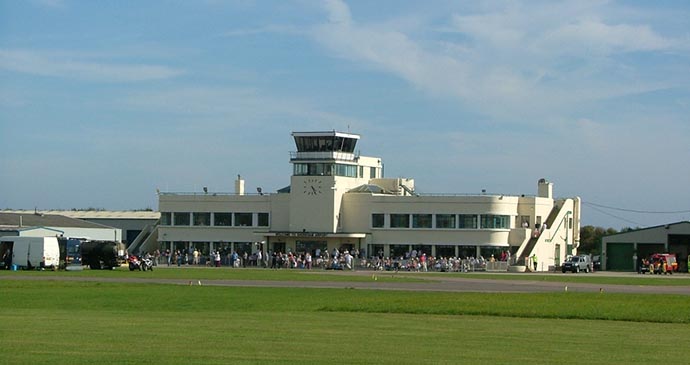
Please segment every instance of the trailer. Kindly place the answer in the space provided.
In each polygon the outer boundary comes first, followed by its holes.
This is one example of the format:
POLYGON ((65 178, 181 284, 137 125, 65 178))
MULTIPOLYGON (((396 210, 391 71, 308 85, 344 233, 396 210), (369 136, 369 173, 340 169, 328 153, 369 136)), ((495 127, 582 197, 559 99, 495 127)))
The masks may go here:
POLYGON ((59 266, 60 260, 60 252, 57 237, 33 237, 5 236, 0 238, 0 250, 3 256, 3 265, 5 268, 40 269, 48 268, 55 269, 59 266))

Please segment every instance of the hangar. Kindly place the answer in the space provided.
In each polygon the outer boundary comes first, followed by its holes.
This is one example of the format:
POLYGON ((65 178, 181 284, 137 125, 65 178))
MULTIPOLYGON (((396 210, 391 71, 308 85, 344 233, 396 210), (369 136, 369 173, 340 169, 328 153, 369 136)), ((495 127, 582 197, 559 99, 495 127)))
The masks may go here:
POLYGON ((688 273, 688 256, 690 252, 690 221, 684 221, 613 234, 602 238, 602 270, 637 271, 640 259, 655 253, 675 253, 679 262, 679 271, 688 273))
POLYGON ((10 236, 43 237, 52 236, 77 237, 88 238, 94 240, 106 240, 120 242, 122 237, 122 230, 120 229, 82 220, 54 214, 44 214, 40 212, 11 213, 12 212, 0 212, 0 236, 10 236))

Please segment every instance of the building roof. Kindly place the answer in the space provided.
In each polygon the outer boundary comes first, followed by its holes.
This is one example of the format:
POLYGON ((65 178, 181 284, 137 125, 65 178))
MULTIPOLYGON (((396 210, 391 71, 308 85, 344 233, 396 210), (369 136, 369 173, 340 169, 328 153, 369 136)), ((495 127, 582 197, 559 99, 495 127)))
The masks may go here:
POLYGON ((610 237, 624 235, 638 233, 636 232, 648 231, 662 228, 669 229, 669 228, 684 225, 690 225, 690 221, 682 221, 678 222, 665 224, 649 227, 631 230, 627 231, 619 232, 609 235, 602 237, 605 239, 610 237))
POLYGON ((90 228, 112 228, 103 225, 60 215, 35 213, 34 212, 24 213, 14 213, 0 212, 0 227, 7 228, 49 227, 90 228))
POLYGON ((39 211, 17 210, 2 210, 0 213, 15 213, 25 215, 33 214, 37 213, 47 215, 58 215, 78 219, 160 219, 160 212, 150 211, 111 211, 89 210, 82 211, 70 210, 43 210, 39 211))
POLYGON ((348 191, 348 193, 361 193, 382 194, 391 194, 393 193, 387 191, 381 187, 377 185, 373 184, 365 184, 354 188, 348 191))

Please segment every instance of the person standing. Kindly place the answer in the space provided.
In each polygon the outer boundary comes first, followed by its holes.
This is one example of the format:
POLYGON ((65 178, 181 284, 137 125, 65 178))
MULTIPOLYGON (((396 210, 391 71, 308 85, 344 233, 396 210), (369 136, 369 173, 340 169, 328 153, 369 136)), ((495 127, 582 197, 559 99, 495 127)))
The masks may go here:
POLYGON ((199 263, 199 251, 195 248, 194 247, 193 256, 193 263, 194 265, 198 265, 199 263))
POLYGON ((311 270, 312 266, 312 257, 310 253, 308 251, 305 256, 306 268, 306 269, 311 270))
POLYGON ((221 267, 221 255, 220 251, 216 251, 214 257, 215 266, 217 267, 221 267))
POLYGON ((534 269, 534 271, 537 271, 538 265, 538 259, 536 254, 535 253, 532 257, 532 261, 534 269))

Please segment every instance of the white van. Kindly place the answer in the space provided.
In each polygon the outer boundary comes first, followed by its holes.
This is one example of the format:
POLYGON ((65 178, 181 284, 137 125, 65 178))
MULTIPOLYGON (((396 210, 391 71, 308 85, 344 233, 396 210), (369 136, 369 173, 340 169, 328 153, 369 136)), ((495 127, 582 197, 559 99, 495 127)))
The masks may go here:
POLYGON ((6 236, 0 238, 0 243, 10 251, 12 260, 11 264, 21 268, 51 268, 49 267, 58 268, 60 256, 58 241, 56 237, 22 237, 6 236))

